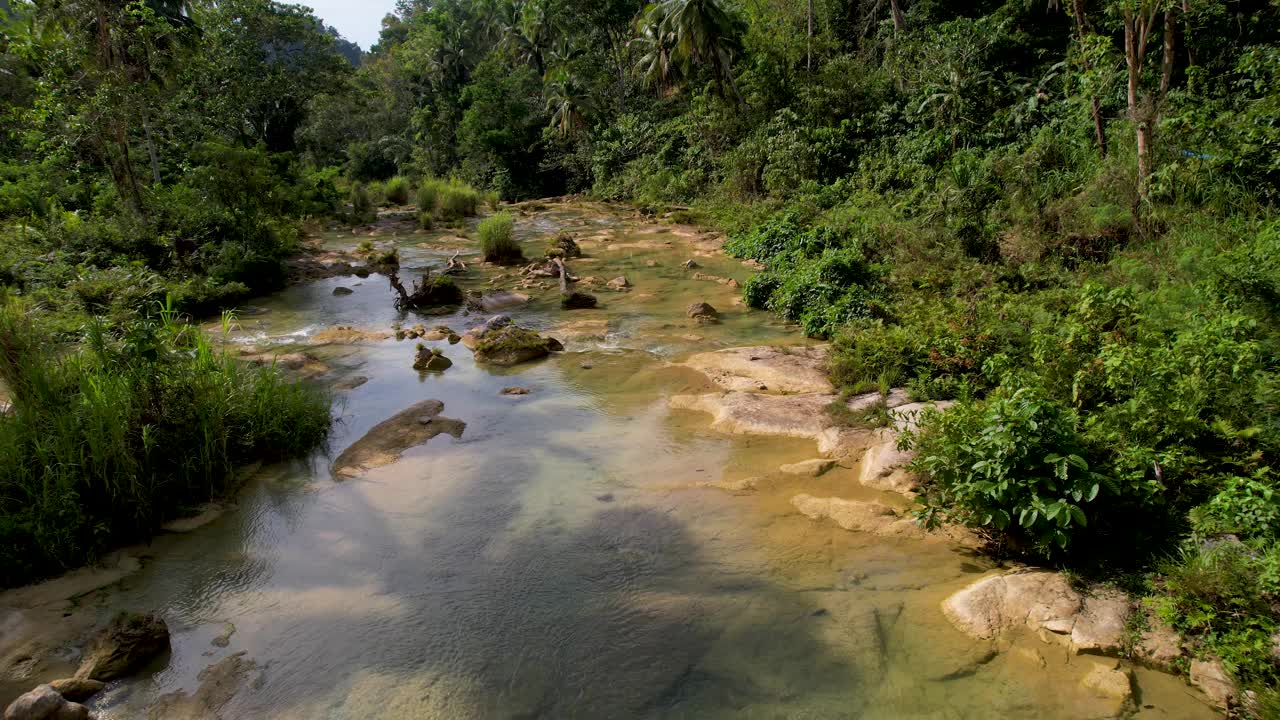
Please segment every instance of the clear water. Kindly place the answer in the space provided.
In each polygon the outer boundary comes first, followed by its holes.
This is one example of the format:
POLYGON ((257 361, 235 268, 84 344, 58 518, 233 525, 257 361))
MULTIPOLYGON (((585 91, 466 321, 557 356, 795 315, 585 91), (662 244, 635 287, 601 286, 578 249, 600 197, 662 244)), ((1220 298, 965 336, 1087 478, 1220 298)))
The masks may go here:
MULTIPOLYGON (((213 717, 355 720, 369 718, 1071 718, 1107 716, 1107 705, 1078 686, 1087 661, 1037 644, 1047 668, 1012 650, 980 665, 985 648, 952 629, 937 607, 943 598, 991 567, 987 560, 950 545, 877 538, 810 521, 794 512, 787 499, 798 492, 868 498, 853 469, 839 469, 817 480, 783 479, 776 467, 816 455, 811 442, 728 436, 709 431, 707 416, 667 410, 667 395, 707 388, 705 377, 669 365, 696 349, 801 340, 769 316, 734 305, 735 290, 714 282, 691 280, 679 264, 707 245, 687 234, 663 232, 617 210, 561 208, 519 220, 532 255, 559 228, 613 240, 585 245, 594 261, 570 263, 577 275, 627 276, 635 287, 628 293, 597 292, 605 306, 597 311, 562 312, 551 288, 509 313, 524 325, 555 331, 568 320, 609 320, 603 339, 568 340, 566 353, 506 371, 477 367, 464 347, 438 344, 455 365, 443 375, 421 376, 411 369, 413 341, 308 348, 335 368, 329 379, 365 375, 369 382, 341 396, 333 446, 308 463, 266 468, 247 486, 234 509, 199 531, 157 539, 144 569, 83 602, 103 613, 119 607, 159 609, 174 631, 172 654, 163 668, 112 688, 95 703, 105 719, 142 717, 160 695, 199 687, 201 670, 236 652, 257 664, 213 717), (468 423, 460 440, 443 435, 359 479, 337 482, 328 475, 328 460, 385 417, 427 397, 444 401, 446 415, 468 423), (759 475, 770 479, 759 492, 737 496, 699 483, 759 475), (722 325, 699 327, 684 317, 685 305, 706 299, 725 313, 722 325), (227 648, 210 644, 228 622, 236 626, 227 648), (532 389, 526 397, 503 397, 498 390, 514 384, 532 389)), ((244 316, 235 340, 281 349, 303 346, 317 330, 340 324, 385 331, 398 319, 383 277, 323 280, 283 291, 244 316), (353 296, 332 296, 337 285, 353 287, 353 296)), ((1142 717, 1213 718, 1176 678, 1140 674, 1142 717)), ((397 234, 406 269, 440 264, 453 252, 435 235, 397 234)), ((750 271, 728 258, 696 257, 708 274, 744 279, 750 271)), ((406 320, 461 329, 478 318, 454 315, 406 320)), ((494 271, 474 272, 468 286, 486 286, 494 271)), ((334 233, 327 242, 349 246, 364 238, 334 233)))

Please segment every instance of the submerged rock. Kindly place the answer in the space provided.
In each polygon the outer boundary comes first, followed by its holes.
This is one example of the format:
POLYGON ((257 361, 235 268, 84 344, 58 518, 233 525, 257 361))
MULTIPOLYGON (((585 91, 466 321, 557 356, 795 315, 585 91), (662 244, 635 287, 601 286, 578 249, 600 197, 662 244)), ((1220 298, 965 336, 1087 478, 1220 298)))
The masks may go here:
POLYGON ((592 309, 597 307, 598 301, 596 297, 588 293, 577 291, 573 291, 562 296, 561 303, 562 308, 567 309, 592 309))
POLYGON ((367 470, 396 462, 404 450, 421 444, 440 434, 447 433, 456 438, 461 436, 465 428, 465 422, 439 416, 445 407, 439 400, 424 400, 409 407, 377 425, 340 454, 330 470, 335 478, 355 477, 367 470), (424 424, 419 420, 425 416, 433 421, 424 424))
POLYGON ((501 390, 500 394, 508 396, 519 396, 528 395, 531 391, 527 388, 514 386, 512 387, 506 387, 501 390))
POLYGON ((248 673, 256 668, 256 663, 245 658, 245 652, 239 652, 201 670, 196 678, 200 683, 194 694, 178 691, 162 696, 150 710, 149 720, 204 720, 220 718, 219 712, 232 698, 239 689, 248 673))
POLYGON ((49 685, 40 685, 14 700, 5 710, 4 720, 85 720, 90 716, 86 707, 69 701, 56 691, 49 685))
POLYGON ((332 294, 335 296, 347 296, 352 294, 355 292, 352 289, 344 286, 338 286, 333 289, 332 294))
POLYGON ((494 312, 508 308, 522 305, 530 301, 530 296, 522 293, 504 290, 501 290, 483 294, 478 304, 484 312, 494 312))
POLYGON ((828 471, 836 465, 835 461, 830 459, 820 458, 795 463, 782 465, 779 469, 782 473, 792 475, 812 477, 817 477, 822 475, 828 471))
POLYGON ((158 655, 168 650, 170 646, 170 635, 166 623, 155 614, 121 613, 93 642, 76 676, 105 682, 128 675, 145 665, 158 655))
POLYGON ((881 503, 853 500, 835 497, 822 498, 801 494, 791 498, 791 503, 802 514, 814 520, 830 519, 843 529, 893 537, 906 537, 922 539, 930 536, 926 530, 918 525, 912 517, 903 515, 890 506, 881 503))
POLYGON ((673 408, 703 411, 713 415, 712 429, 735 434, 753 434, 816 439, 829 423, 825 409, 835 396, 823 394, 771 395, 741 392, 729 392, 703 395, 677 395, 670 398, 669 403, 673 408))
POLYGON ((773 347, 765 346, 732 348, 693 355, 683 364, 703 373, 719 386, 729 391, 762 392, 785 394, 810 393, 833 393, 834 389, 828 378, 829 346, 773 347))

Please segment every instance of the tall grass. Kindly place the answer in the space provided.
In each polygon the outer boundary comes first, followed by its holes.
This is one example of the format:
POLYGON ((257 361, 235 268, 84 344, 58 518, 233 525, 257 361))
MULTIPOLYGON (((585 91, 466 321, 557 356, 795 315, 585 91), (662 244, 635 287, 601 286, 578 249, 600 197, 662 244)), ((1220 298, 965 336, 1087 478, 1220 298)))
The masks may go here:
POLYGON ((403 205, 408 203, 410 196, 410 185, 407 179, 402 176, 395 176, 387 181, 384 189, 386 201, 390 204, 395 205, 403 205))
POLYGON ((422 226, 430 229, 434 219, 453 221, 476 215, 480 205, 485 199, 485 195, 471 186, 457 179, 444 180, 436 178, 425 178, 419 186, 416 199, 422 226))
POLYGON ((252 368, 214 349, 201 333, 177 322, 172 311, 131 323, 119 337, 108 334, 101 326, 90 327, 80 348, 61 353, 15 301, 0 306, 0 377, 11 394, 12 407, 0 417, 0 586, 12 586, 80 565, 113 546, 147 537, 165 520, 233 489, 229 476, 237 466, 257 460, 275 460, 303 454, 325 439, 329 430, 329 397, 317 388, 285 382, 275 368, 252 368))
POLYGON ((522 261, 524 257, 521 247, 513 236, 514 221, 511 213, 498 213, 481 221, 477 229, 484 261, 502 264, 510 264, 522 261))

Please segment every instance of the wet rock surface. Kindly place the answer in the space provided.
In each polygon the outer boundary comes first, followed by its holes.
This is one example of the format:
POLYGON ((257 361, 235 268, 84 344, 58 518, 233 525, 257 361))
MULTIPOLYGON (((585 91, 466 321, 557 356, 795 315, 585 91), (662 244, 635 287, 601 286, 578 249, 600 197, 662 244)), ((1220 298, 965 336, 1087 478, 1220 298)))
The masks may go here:
POLYGON ((684 364, 707 375, 714 382, 727 391, 759 392, 779 394, 834 393, 834 389, 828 378, 829 350, 828 346, 806 346, 784 347, 757 346, 733 348, 693 355, 684 364))
POLYGON ((169 649, 170 645, 170 632, 164 621, 154 614, 130 613, 121 613, 112 622, 91 644, 76 676, 105 682, 126 676, 138 670, 169 649))
POLYGON ((395 462, 404 450, 420 445, 441 434, 448 434, 456 438, 460 438, 465 428, 465 422, 439 416, 444 409, 444 404, 436 400, 423 400, 407 408, 377 425, 340 454, 331 467, 331 472, 336 479, 355 477, 368 470, 395 462), (424 418, 429 419, 427 423, 420 422, 424 418))
POLYGON ((982 578, 947 598, 942 605, 943 612, 956 628, 977 639, 992 639, 1016 628, 1023 627, 1041 633, 1041 638, 1051 642, 1059 642, 1077 652, 1120 653, 1125 639, 1125 625, 1131 610, 1131 601, 1120 592, 1103 590, 1088 595, 1077 590, 1059 573, 1040 570, 1020 570, 982 578))
POLYGON ((85 720, 90 716, 86 707, 69 701, 48 685, 41 685, 13 701, 5 710, 4 720, 85 720))
POLYGON ((467 331, 462 337, 462 343, 473 351, 477 362, 503 366, 510 366, 547 356, 550 352, 562 350, 563 346, 559 341, 513 324, 508 316, 500 315, 490 319, 483 324, 467 331))

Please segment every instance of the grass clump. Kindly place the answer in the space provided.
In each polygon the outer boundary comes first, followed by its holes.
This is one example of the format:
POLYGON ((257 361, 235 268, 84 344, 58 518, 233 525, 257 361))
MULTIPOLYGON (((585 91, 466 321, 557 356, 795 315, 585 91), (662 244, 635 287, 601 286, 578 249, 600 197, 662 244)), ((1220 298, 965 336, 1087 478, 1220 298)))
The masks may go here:
POLYGON ((330 420, 328 395, 312 386, 287 383, 275 368, 252 368, 218 351, 195 329, 178 322, 171 310, 135 320, 117 334, 92 324, 80 347, 65 352, 35 325, 23 306, 11 300, 0 307, 0 377, 11 394, 12 410, 0 416, 0 585, 11 586, 49 576, 79 565, 116 546, 148 537, 162 522, 233 489, 232 471, 248 462, 301 456, 326 439, 330 420))
POLYGON ((426 229, 432 228, 435 219, 452 222, 476 215, 480 205, 486 196, 471 186, 457 179, 444 180, 436 178, 425 178, 419 186, 416 197, 420 223, 426 229))
POLYGON ((513 237, 514 219, 510 213, 500 213, 487 218, 479 224, 478 229, 481 250, 485 261, 500 264, 513 264, 525 260, 520 244, 513 237))
POLYGON ((402 176, 395 176, 388 180, 384 187, 385 199, 388 204, 393 205, 402 205, 407 204, 410 198, 410 185, 408 180, 402 176))

